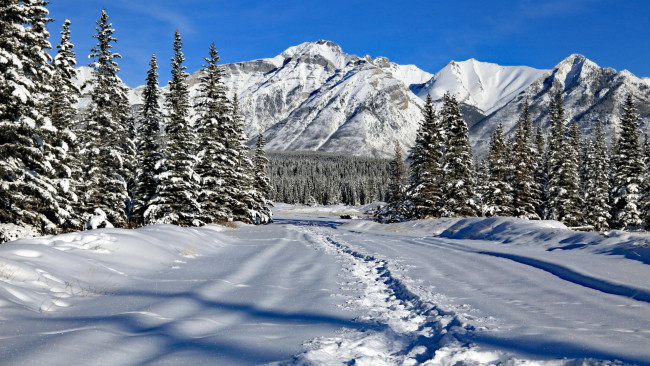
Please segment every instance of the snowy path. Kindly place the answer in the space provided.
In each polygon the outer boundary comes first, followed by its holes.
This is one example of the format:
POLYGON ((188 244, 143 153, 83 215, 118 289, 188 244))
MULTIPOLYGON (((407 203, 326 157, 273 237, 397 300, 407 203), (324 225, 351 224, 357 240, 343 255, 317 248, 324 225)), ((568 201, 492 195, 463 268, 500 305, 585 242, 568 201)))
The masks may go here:
POLYGON ((380 225, 362 220, 342 221, 332 214, 276 213, 276 224, 261 227, 185 229, 163 225, 128 231, 111 229, 24 240, 0 245, 0 365, 88 365, 271 364, 440 365, 469 364, 525 364, 572 365, 587 360, 587 364, 611 364, 612 359, 631 364, 650 365, 650 267, 644 261, 603 254, 576 244, 575 240, 605 240, 598 236, 566 239, 567 231, 514 225, 528 234, 504 232, 505 240, 469 240, 453 229, 442 234, 432 226, 452 223, 433 222, 380 225), (544 237, 545 242, 527 239, 530 233, 544 237))
MULTIPOLYGON (((2 297, 14 303, 5 302, 1 308, 0 351, 3 365, 64 365, 68 364, 107 365, 217 364, 254 364, 287 359, 300 350, 303 341, 318 336, 335 333, 341 327, 353 329, 364 325, 351 320, 358 314, 337 307, 347 299, 338 288, 337 275, 342 268, 326 254, 312 249, 302 233, 280 227, 246 228, 218 233, 203 232, 195 239, 196 253, 182 255, 155 271, 129 275, 127 269, 120 269, 126 276, 112 277, 111 293, 94 296, 69 298, 67 308, 39 312, 29 311, 21 301, 4 292, 2 297)), ((183 239, 176 228, 164 227, 166 240, 183 239)), ((33 259, 33 266, 44 268, 50 264, 44 255, 33 259)), ((5 256, 16 252, 9 243, 0 248, 5 256)), ((33 253, 47 253, 48 247, 38 245, 31 249, 33 253)))

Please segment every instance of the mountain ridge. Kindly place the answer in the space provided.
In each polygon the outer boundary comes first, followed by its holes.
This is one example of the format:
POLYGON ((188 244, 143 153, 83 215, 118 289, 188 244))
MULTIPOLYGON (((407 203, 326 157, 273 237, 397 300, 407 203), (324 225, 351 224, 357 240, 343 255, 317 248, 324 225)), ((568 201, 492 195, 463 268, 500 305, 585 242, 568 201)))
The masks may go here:
MULTIPOLYGON (((395 64, 385 57, 358 56, 346 53, 335 42, 320 40, 291 46, 275 57, 222 65, 229 98, 237 91, 241 112, 246 122, 245 131, 252 137, 262 131, 267 141, 267 149, 283 151, 305 150, 334 152, 362 156, 388 157, 392 155, 396 139, 407 149, 413 144, 421 118, 423 99, 430 93, 438 106, 445 91, 457 95, 470 129, 470 138, 477 154, 484 155, 490 135, 498 123, 503 123, 506 132, 511 131, 518 118, 522 102, 528 98, 534 120, 545 129, 548 123, 546 111, 550 102, 550 91, 561 88, 566 101, 567 120, 578 117, 580 129, 588 133, 597 117, 603 120, 608 134, 616 127, 622 92, 631 91, 638 95, 642 126, 647 126, 650 119, 650 78, 638 78, 629 72, 600 67, 582 55, 573 54, 561 61, 552 69, 542 70, 526 66, 506 66, 475 60, 451 61, 434 75, 415 66, 395 64)), ((188 80, 191 98, 197 95, 199 71, 193 73, 188 80)), ((132 104, 141 104, 142 86, 130 89, 129 99, 132 104)), ((82 78, 89 78, 89 72, 82 70, 82 78)))

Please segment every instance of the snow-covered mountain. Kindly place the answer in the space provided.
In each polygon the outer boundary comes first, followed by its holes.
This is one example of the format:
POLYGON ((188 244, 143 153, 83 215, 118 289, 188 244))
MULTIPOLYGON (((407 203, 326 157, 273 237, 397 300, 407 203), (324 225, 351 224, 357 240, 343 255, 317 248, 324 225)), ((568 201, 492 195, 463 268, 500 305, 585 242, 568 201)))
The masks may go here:
MULTIPOLYGON (((391 156, 396 139, 406 148, 412 146, 420 122, 423 100, 429 93, 437 103, 447 91, 457 95, 469 126, 472 143, 479 154, 484 152, 491 133, 499 122, 503 123, 506 131, 512 130, 518 118, 523 101, 528 97, 535 122, 547 127, 549 102, 557 87, 562 88, 567 118, 575 118, 582 130, 588 132, 597 118, 603 120, 609 132, 620 120, 620 105, 628 91, 634 92, 643 125, 650 125, 650 79, 636 77, 627 71, 618 72, 610 68, 602 68, 580 55, 572 55, 550 70, 540 70, 524 66, 502 66, 472 59, 460 62, 452 61, 434 75, 411 65, 398 65, 383 57, 357 56, 346 53, 334 42, 320 40, 291 47, 275 57, 223 65, 225 73, 224 80, 231 98, 236 91, 249 136, 253 137, 261 130, 265 135, 268 150, 306 150, 336 152, 361 156, 391 156)), ((132 104, 140 104, 143 86, 130 90, 129 97, 132 104)), ((189 78, 191 96, 197 94, 199 70, 189 78)), ((79 83, 89 78, 89 68, 81 68, 79 83)), ((87 100, 80 103, 82 108, 87 100)))
POLYGON ((532 118, 535 125, 540 124, 545 131, 549 125, 548 109, 557 89, 561 90, 566 121, 575 120, 583 133, 590 133, 595 127, 596 120, 600 119, 604 126, 608 138, 620 123, 621 108, 628 93, 632 93, 640 118, 642 129, 647 130, 650 125, 650 78, 638 78, 626 70, 619 72, 611 68, 603 68, 581 55, 573 54, 543 75, 505 105, 472 127, 470 132, 475 150, 480 153, 485 151, 490 137, 498 123, 502 123, 506 132, 514 131, 524 102, 528 98, 532 118))
POLYGON ((454 94, 460 102, 477 108, 486 115, 500 108, 544 74, 547 70, 540 70, 525 66, 504 66, 470 59, 462 62, 451 61, 424 84, 412 89, 423 100, 429 93, 434 100, 440 100, 447 91, 454 94))

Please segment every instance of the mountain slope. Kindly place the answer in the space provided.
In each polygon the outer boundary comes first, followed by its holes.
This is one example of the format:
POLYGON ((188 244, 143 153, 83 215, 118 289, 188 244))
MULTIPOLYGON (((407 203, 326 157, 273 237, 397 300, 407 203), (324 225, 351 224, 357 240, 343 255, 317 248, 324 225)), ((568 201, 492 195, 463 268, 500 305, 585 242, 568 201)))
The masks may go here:
POLYGON ((567 123, 575 119, 582 134, 590 133, 595 127, 596 120, 600 119, 603 124, 606 135, 610 137, 619 124, 621 116, 621 107, 628 93, 632 93, 640 116, 641 128, 646 131, 650 123, 650 79, 637 77, 625 70, 619 72, 611 68, 602 68, 581 55, 574 54, 562 61, 550 71, 546 73, 504 106, 481 121, 470 129, 476 151, 480 153, 486 151, 489 139, 497 124, 502 123, 506 132, 513 132, 523 104, 527 98, 535 127, 539 123, 545 131, 549 125, 548 111, 551 99, 559 88, 562 94, 567 123))
POLYGON ((459 101, 465 104, 473 106, 479 109, 485 114, 489 114, 500 108, 545 73, 548 70, 540 70, 525 66, 503 66, 472 59, 460 62, 452 61, 436 74, 426 83, 412 90, 423 99, 429 93, 434 100, 439 100, 447 92, 456 95, 459 101))

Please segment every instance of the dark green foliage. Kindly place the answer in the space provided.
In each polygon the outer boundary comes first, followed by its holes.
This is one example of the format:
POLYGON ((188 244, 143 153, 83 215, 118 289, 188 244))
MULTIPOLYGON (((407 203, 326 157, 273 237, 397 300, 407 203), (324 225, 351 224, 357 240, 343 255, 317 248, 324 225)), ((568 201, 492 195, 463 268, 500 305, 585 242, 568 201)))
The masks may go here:
POLYGON ((318 204, 329 205, 334 204, 361 205, 379 201, 387 201, 389 177, 389 160, 372 158, 345 156, 324 153, 308 152, 268 153, 269 162, 267 170, 272 189, 270 197, 272 201, 294 204, 318 204))
POLYGON ((513 188, 510 182, 510 175, 513 171, 513 167, 510 164, 511 151, 507 144, 503 135, 502 125, 499 124, 492 135, 490 142, 489 151, 488 155, 484 162, 487 170, 487 175, 485 178, 486 187, 482 187, 482 205, 481 212, 488 216, 510 216, 514 213, 513 200, 513 188))
POLYGON ((602 231, 607 230, 609 226, 611 206, 609 204, 609 159, 605 139, 603 134, 600 121, 598 120, 596 125, 595 138, 594 142, 589 141, 585 148, 583 176, 584 203, 583 210, 585 215, 584 219, 586 224, 592 226, 595 230, 602 231))
POLYGON ((551 103, 551 108, 549 113, 551 117, 551 134, 548 140, 547 158, 548 170, 548 180, 546 194, 546 218, 560 221, 569 226, 577 226, 582 225, 581 211, 580 186, 578 162, 578 151, 572 146, 578 138, 574 137, 570 138, 566 133, 564 114, 560 90, 558 90, 555 98, 551 103))
POLYGON ((50 163, 53 158, 51 143, 59 144, 52 139, 47 138, 50 132, 55 132, 54 128, 43 113, 47 96, 52 89, 49 83, 54 72, 49 63, 50 57, 46 51, 50 47, 46 25, 50 20, 47 16, 48 12, 45 7, 49 2, 36 0, 31 2, 6 1, 0 9, 0 223, 11 223, 23 226, 30 226, 42 234, 56 233, 59 225, 65 224, 66 216, 62 212, 57 195, 55 174, 50 163))
POLYGON ((623 109, 620 135, 616 148, 615 162, 613 174, 612 203, 614 212, 613 219, 613 227, 626 230, 639 228, 642 223, 640 201, 641 188, 645 169, 644 158, 639 139, 639 125, 632 94, 628 94, 623 109))
POLYGON ((406 172, 400 144, 396 140, 395 147, 395 154, 389 165, 390 173, 390 179, 388 189, 388 203, 385 212, 380 216, 384 216, 380 219, 385 222, 397 222, 405 220, 408 215, 406 201, 406 172))
POLYGON ((414 218, 433 218, 440 217, 443 212, 443 194, 441 184, 443 173, 441 164, 445 147, 444 134, 434 110, 431 98, 428 94, 425 104, 422 121, 413 147, 410 154, 411 166, 411 174, 409 178, 409 184, 408 193, 412 206, 414 218))
POLYGON ((196 136, 189 120, 190 107, 186 68, 183 64, 185 58, 182 52, 182 42, 180 33, 176 30, 174 44, 174 56, 171 63, 172 69, 172 78, 169 83, 169 91, 165 96, 165 105, 168 112, 165 131, 166 139, 166 146, 164 153, 163 173, 159 174, 156 195, 150 200, 148 216, 152 223, 166 223, 184 226, 193 226, 200 225, 200 207, 197 201, 197 195, 200 187, 198 175, 194 171, 196 153, 198 149, 196 136))
POLYGON ((126 207, 130 198, 127 191, 127 182, 130 178, 130 172, 134 163, 135 148, 129 136, 127 126, 129 115, 129 106, 125 87, 120 81, 117 75, 119 69, 116 59, 122 58, 119 54, 112 52, 112 43, 118 42, 113 36, 114 30, 109 22, 107 12, 103 10, 96 26, 97 34, 93 36, 99 42, 91 50, 90 59, 93 60, 90 64, 93 70, 91 101, 90 107, 85 117, 86 131, 85 139, 86 143, 83 152, 85 164, 88 168, 83 179, 87 188, 83 201, 86 213, 90 213, 99 208, 106 213, 108 221, 115 227, 127 227, 126 207))
POLYGON ((446 142, 446 151, 442 161, 444 173, 442 186, 445 208, 444 216, 455 217, 461 217, 474 216, 477 211, 475 200, 472 161, 472 155, 467 126, 463 119, 456 99, 448 94, 443 97, 443 107, 440 115, 441 123, 449 133, 446 142))
POLYGON ((537 213, 537 209, 540 205, 540 192, 538 184, 535 178, 535 173, 540 161, 540 155, 538 155, 536 146, 532 140, 532 125, 530 121, 528 102, 525 102, 521 118, 518 120, 514 143, 511 154, 511 162, 510 166, 512 167, 511 179, 513 191, 513 216, 536 220, 540 218, 537 213))
POLYGON ((131 221, 137 226, 148 225, 154 221, 148 209, 151 201, 156 195, 158 184, 158 176, 162 173, 161 169, 163 161, 163 156, 160 145, 161 124, 163 117, 159 103, 158 72, 157 60, 155 54, 151 56, 150 66, 147 75, 143 98, 144 103, 139 117, 136 143, 138 162, 137 177, 135 181, 133 209, 131 215, 131 221))
POLYGON ((213 43, 209 49, 209 57, 205 58, 206 64, 201 71, 199 93, 195 109, 200 113, 197 123, 200 143, 198 164, 195 169, 201 180, 201 189, 198 197, 198 201, 201 207, 201 220, 205 223, 211 223, 228 221, 233 219, 233 209, 235 202, 235 198, 229 186, 235 183, 235 173, 238 163, 237 158, 231 148, 229 141, 233 139, 233 120, 228 99, 225 94, 225 88, 222 82, 222 72, 218 65, 219 56, 213 43))

